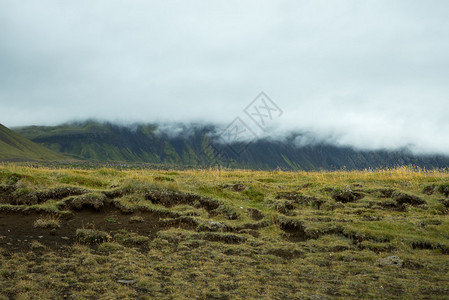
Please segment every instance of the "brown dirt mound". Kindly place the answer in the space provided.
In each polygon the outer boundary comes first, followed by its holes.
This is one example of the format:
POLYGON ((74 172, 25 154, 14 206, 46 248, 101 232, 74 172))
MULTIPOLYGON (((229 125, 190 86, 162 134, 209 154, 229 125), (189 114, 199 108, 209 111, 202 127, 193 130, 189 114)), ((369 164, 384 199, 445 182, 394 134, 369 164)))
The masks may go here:
POLYGON ((344 190, 337 190, 333 191, 331 196, 335 201, 344 203, 353 202, 354 202, 361 199, 365 197, 364 193, 354 191, 350 189, 346 189, 344 190))
POLYGON ((445 207, 449 209, 449 199, 439 199, 438 201, 442 203, 445 207))
POLYGON ((280 229, 284 231, 286 234, 287 239, 293 241, 303 241, 308 239, 311 237, 306 233, 306 229, 303 222, 299 220, 290 219, 286 218, 280 218, 279 221, 279 225, 280 229))
POLYGON ((315 200, 317 199, 314 197, 306 196, 299 193, 293 192, 283 192, 276 195, 275 199, 283 199, 290 200, 294 201, 299 204, 308 203, 315 200))
POLYGON ((435 192, 435 188, 436 188, 435 184, 430 185, 426 186, 425 186, 422 191, 422 193, 427 195, 431 195, 435 192))
POLYGON ((438 188, 438 192, 442 193, 443 194, 447 197, 449 197, 449 184, 441 184, 438 188))
POLYGON ((160 204, 166 207, 171 207, 182 204, 195 205, 197 202, 202 207, 208 211, 211 211, 216 209, 222 204, 218 201, 210 198, 203 197, 199 195, 169 191, 150 191, 146 194, 145 198, 155 204, 160 204))
POLYGON ((25 189, 20 189, 15 185, 0 185, 0 203, 16 205, 32 205, 41 203, 45 202, 49 200, 59 200, 69 196, 73 196, 85 194, 89 192, 88 190, 80 188, 74 187, 59 187, 51 189, 39 191, 29 191, 25 189))
POLYGON ((123 213, 116 208, 110 205, 105 205, 100 211, 87 207, 75 212, 68 218, 63 218, 53 214, 40 212, 6 211, 0 212, 0 247, 8 250, 12 252, 17 251, 27 251, 31 249, 31 242, 36 241, 52 249, 60 249, 67 245, 71 245, 77 241, 76 232, 77 229, 93 229, 106 232, 112 236, 124 230, 148 237, 150 239, 155 238, 158 231, 171 227, 191 228, 191 223, 182 218, 168 222, 160 218, 165 215, 154 212, 137 211, 132 216, 123 213), (60 225, 58 228, 36 228, 34 224, 36 220, 49 217, 59 219, 60 225), (132 218, 137 216, 141 217, 141 222, 134 222, 132 218))
POLYGON ((410 205, 415 206, 426 204, 426 201, 416 196, 403 193, 396 193, 394 196, 394 200, 395 200, 398 206, 406 204, 410 205))
POLYGON ((247 210, 248 214, 253 220, 258 221, 264 218, 264 214, 259 210, 255 208, 248 208, 247 210))
POLYGON ((290 200, 297 204, 302 205, 310 205, 310 206, 315 208, 320 209, 324 201, 323 199, 319 199, 315 197, 311 196, 303 195, 299 193, 293 192, 283 192, 276 195, 275 199, 283 199, 290 200))
POLYGON ((292 216, 297 214, 291 211, 295 209, 295 207, 294 202, 289 200, 275 200, 273 203, 273 208, 275 208, 278 212, 288 216, 292 216))
POLYGON ((375 191, 378 195, 379 198, 389 198, 393 197, 393 196, 396 191, 395 189, 387 188, 382 188, 384 189, 379 189, 375 191))
POLYGON ((417 249, 440 250, 442 254, 449 254, 449 247, 448 247, 445 245, 440 244, 436 243, 432 243, 424 241, 413 241, 411 244, 411 245, 413 249, 417 249))

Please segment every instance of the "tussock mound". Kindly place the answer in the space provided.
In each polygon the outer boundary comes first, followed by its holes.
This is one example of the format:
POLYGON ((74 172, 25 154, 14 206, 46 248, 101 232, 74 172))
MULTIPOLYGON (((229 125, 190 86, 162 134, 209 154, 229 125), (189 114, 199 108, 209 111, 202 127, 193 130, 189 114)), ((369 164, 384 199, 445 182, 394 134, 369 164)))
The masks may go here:
POLYGON ((201 207, 209 211, 217 209, 221 204, 219 201, 212 199, 193 194, 189 194, 177 192, 154 190, 156 191, 150 191, 146 194, 145 199, 150 201, 155 204, 160 204, 166 207, 171 207, 182 204, 195 205, 195 203, 199 203, 201 207))

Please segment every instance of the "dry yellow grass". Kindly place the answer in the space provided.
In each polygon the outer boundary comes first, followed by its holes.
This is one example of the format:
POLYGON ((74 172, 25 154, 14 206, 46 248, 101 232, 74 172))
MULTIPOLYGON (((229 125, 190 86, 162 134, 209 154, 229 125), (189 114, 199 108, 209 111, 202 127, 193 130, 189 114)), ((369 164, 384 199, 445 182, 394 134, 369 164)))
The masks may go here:
POLYGON ((426 170, 410 167, 377 170, 317 172, 256 171, 211 169, 207 170, 132 170, 32 167, 15 164, 0 164, 0 185, 6 190, 13 185, 14 195, 22 204, 0 203, 2 211, 37 209, 61 215, 61 229, 76 211, 70 211, 68 198, 48 199, 38 203, 28 204, 36 193, 60 187, 79 188, 98 195, 118 190, 127 192, 113 197, 117 207, 135 212, 150 211, 164 217, 158 221, 153 215, 137 216, 115 212, 97 214, 101 225, 122 229, 106 230, 107 242, 97 241, 91 245, 74 244, 59 250, 45 246, 45 240, 30 241, 29 250, 11 253, 6 243, 7 233, 0 233, 0 268, 0 297, 13 298, 60 298, 65 296, 72 299, 105 297, 136 298, 192 298, 217 299, 250 298, 255 299, 328 297, 333 298, 378 298, 443 297, 448 294, 449 250, 449 229, 448 208, 449 170, 426 170), (149 221, 158 226, 155 237, 132 231, 133 226, 145 226, 149 221), (396 255, 402 262, 401 266, 384 266, 379 259, 396 255), (148 196, 150 191, 158 191, 167 197, 164 202, 154 202, 148 196), (171 197, 178 198, 178 202, 170 202, 171 197), (207 208, 212 203, 218 207, 207 208))

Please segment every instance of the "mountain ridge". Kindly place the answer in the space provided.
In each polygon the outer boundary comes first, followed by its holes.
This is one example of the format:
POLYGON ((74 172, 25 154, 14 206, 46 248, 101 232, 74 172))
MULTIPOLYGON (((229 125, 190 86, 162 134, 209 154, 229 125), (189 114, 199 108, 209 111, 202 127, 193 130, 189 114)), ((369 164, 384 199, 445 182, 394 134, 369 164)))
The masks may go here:
POLYGON ((178 134, 170 134, 166 131, 161 130, 157 124, 136 124, 132 126, 121 125, 108 122, 87 121, 85 122, 69 123, 56 126, 30 126, 13 129, 19 134, 33 141, 54 151, 88 160, 103 161, 118 161, 181 165, 185 166, 212 165, 220 165, 233 168, 242 168, 268 170, 279 168, 287 170, 321 170, 346 169, 350 170, 359 169, 394 167, 402 165, 412 165, 425 168, 447 168, 449 164, 449 157, 441 155, 415 155, 404 149, 395 151, 381 150, 359 150, 349 147, 342 147, 324 143, 311 145, 297 146, 294 142, 294 136, 286 137, 284 141, 263 138, 255 140, 247 146, 246 150, 238 155, 234 153, 233 148, 216 142, 217 127, 212 125, 192 126, 184 126, 178 134))

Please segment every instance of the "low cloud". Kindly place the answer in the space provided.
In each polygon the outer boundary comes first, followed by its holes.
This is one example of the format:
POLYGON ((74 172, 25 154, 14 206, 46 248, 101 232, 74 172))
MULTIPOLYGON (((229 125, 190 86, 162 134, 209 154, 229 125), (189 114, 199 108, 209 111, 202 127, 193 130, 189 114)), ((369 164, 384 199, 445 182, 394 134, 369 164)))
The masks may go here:
MULTIPOLYGON (((166 1, 162 2, 87 0, 68 2, 45 0, 39 2, 1 1, 0 9, 0 122, 7 126, 38 125, 53 125, 69 121, 92 118, 122 123, 205 124, 212 123, 224 127, 238 117, 247 122, 243 110, 260 91, 265 91, 285 113, 270 125, 270 129, 256 134, 262 138, 283 138, 294 132, 303 134, 294 141, 299 145, 325 142, 367 149, 394 149, 406 147, 417 153, 449 153, 449 119, 446 114, 449 109, 449 44, 446 38, 449 28, 449 20, 446 15, 449 5, 447 1, 258 1, 166 1)), ((165 132, 176 132, 171 125, 165 125, 165 132)))

